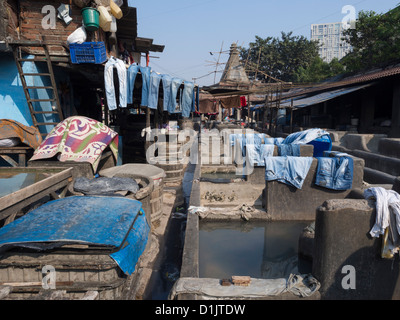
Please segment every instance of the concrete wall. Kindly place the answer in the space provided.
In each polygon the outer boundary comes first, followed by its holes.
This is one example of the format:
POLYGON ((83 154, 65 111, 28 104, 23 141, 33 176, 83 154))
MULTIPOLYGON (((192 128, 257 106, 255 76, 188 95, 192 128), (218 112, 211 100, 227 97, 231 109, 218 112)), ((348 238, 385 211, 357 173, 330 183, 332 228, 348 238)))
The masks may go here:
MULTIPOLYGON (((338 191, 325 188, 315 185, 315 181, 318 161, 314 158, 301 190, 277 181, 266 181, 266 185, 263 196, 263 206, 272 219, 281 220, 315 220, 315 211, 325 200, 332 199, 344 199, 352 190, 338 191)), ((352 189, 362 189, 364 163, 363 159, 354 158, 354 169, 352 189)))
POLYGON ((343 134, 341 138, 333 132, 331 134, 335 139, 332 146, 332 150, 344 152, 360 158, 364 159, 365 163, 365 181, 372 184, 385 183, 392 183, 393 179, 400 174, 400 139, 396 138, 388 138, 384 135, 376 134, 377 135, 343 134))
POLYGON ((322 299, 400 299, 399 266, 398 256, 393 260, 381 259, 380 254, 382 240, 370 237, 369 233, 375 221, 375 205, 373 201, 347 199, 343 200, 328 200, 317 211, 315 225, 315 243, 312 273, 321 283, 320 291, 322 299), (355 289, 343 289, 342 282, 349 271, 342 273, 343 266, 353 266, 355 273, 355 289))
POLYGON ((400 138, 384 138, 380 140, 378 148, 379 153, 386 156, 393 157, 400 159, 400 138))
POLYGON ((365 162, 365 166, 373 169, 381 171, 394 176, 400 176, 400 159, 385 156, 377 154, 359 150, 353 150, 348 152, 355 157, 363 158, 365 162))
POLYGON ((354 149, 370 152, 378 152, 378 147, 380 140, 388 136, 384 134, 358 134, 348 133, 343 136, 340 140, 340 146, 344 147, 351 150, 356 150, 354 149))
MULTIPOLYGON (((265 166, 255 166, 253 169, 252 173, 246 176, 246 181, 247 181, 252 184, 260 184, 264 185, 265 183, 265 166)), ((300 156, 303 157, 311 157, 313 156, 314 146, 312 145, 301 145, 300 148, 300 156)), ((278 147, 276 146, 274 150, 274 156, 278 156, 278 147)))

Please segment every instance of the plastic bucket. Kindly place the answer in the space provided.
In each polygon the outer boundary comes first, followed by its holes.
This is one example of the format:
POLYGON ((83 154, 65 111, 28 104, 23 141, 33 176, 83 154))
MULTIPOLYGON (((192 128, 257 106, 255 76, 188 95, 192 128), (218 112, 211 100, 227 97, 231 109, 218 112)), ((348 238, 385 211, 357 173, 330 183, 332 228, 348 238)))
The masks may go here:
POLYGON ((99 12, 96 8, 86 7, 81 10, 84 25, 87 31, 94 31, 98 30, 99 26, 99 12))
POLYGON ((314 151, 313 156, 316 157, 323 157, 324 151, 331 151, 332 147, 332 141, 330 137, 330 135, 325 135, 308 143, 309 144, 314 146, 314 151))

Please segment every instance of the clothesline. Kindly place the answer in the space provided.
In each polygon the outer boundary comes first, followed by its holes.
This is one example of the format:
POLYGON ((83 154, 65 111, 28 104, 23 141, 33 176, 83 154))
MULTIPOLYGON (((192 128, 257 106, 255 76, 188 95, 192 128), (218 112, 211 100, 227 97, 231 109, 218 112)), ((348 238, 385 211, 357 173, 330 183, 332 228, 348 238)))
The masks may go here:
POLYGON ((131 64, 128 69, 123 61, 111 56, 105 65, 104 76, 106 96, 109 110, 113 110, 117 109, 114 84, 114 76, 113 71, 116 67, 119 83, 119 108, 126 108, 128 104, 133 104, 133 99, 134 91, 137 75, 140 75, 142 79, 141 106, 145 106, 151 109, 157 109, 161 84, 163 91, 163 111, 167 111, 171 114, 180 113, 185 117, 189 117, 190 113, 195 111, 196 103, 198 106, 199 92, 199 86, 190 81, 186 81, 176 77, 172 77, 167 74, 161 74, 152 70, 150 66, 141 66, 135 63, 131 64))

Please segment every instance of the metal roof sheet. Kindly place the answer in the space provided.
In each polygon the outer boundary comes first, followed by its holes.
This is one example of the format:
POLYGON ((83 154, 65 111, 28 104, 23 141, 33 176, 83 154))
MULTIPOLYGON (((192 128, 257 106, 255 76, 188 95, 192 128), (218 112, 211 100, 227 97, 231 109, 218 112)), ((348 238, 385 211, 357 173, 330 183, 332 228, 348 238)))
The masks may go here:
MULTIPOLYGON (((368 84, 347 88, 338 89, 325 92, 309 97, 303 98, 298 98, 293 100, 293 105, 294 109, 298 109, 306 107, 313 105, 330 100, 343 95, 360 90, 373 85, 373 83, 368 84)), ((281 107, 291 107, 291 99, 287 99, 289 100, 285 100, 281 103, 281 107)))

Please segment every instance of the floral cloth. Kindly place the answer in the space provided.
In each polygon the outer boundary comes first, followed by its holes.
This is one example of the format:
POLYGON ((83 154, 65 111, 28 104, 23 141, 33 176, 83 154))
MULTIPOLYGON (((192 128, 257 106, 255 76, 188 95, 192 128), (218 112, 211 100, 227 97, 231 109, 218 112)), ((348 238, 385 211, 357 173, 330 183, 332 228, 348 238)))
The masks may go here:
POLYGON ((94 172, 96 172, 102 153, 108 145, 117 160, 118 154, 118 134, 102 123, 86 117, 78 116, 74 116, 68 118, 61 122, 52 130, 41 144, 39 148, 35 150, 33 157, 29 160, 37 160, 52 157, 59 154, 58 160, 62 162, 67 161, 84 162, 88 162, 92 165, 94 172))

